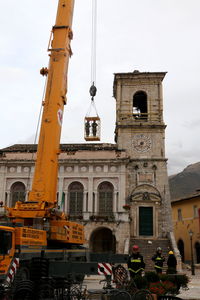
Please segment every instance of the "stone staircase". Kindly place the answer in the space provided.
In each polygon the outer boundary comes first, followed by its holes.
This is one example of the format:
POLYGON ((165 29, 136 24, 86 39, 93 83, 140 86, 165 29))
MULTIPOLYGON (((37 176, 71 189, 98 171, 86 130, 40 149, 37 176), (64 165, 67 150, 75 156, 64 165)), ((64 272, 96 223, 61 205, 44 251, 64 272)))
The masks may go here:
POLYGON ((170 241, 167 239, 163 239, 165 238, 161 239, 131 239, 130 242, 130 254, 131 252, 132 246, 136 244, 137 245, 139 246, 140 252, 143 256, 146 265, 145 270, 146 271, 154 271, 154 263, 151 259, 154 254, 155 254, 157 247, 161 247, 162 249, 162 254, 165 258, 164 266, 163 268, 163 272, 165 272, 167 268, 167 264, 166 264, 168 256, 168 253, 171 248, 170 241))

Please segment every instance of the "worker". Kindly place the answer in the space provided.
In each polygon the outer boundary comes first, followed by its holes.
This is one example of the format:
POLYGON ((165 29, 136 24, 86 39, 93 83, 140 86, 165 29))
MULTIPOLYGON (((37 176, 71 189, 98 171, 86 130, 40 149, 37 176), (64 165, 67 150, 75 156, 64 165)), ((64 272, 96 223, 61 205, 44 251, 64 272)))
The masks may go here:
POLYGON ((162 255, 162 248, 160 247, 158 247, 154 256, 152 257, 152 261, 154 261, 154 266, 155 270, 158 274, 162 274, 163 264, 165 260, 165 259, 162 255))
POLYGON ((144 272, 145 264, 143 258, 144 257, 140 254, 138 245, 134 245, 132 248, 132 254, 129 256, 128 263, 127 263, 130 276, 131 280, 132 279, 137 275, 141 275, 142 273, 143 270, 144 272))
POLYGON ((169 254, 167 262, 168 269, 167 270, 167 274, 175 274, 177 273, 176 269, 177 265, 177 261, 175 256, 173 252, 174 251, 169 251, 169 254))

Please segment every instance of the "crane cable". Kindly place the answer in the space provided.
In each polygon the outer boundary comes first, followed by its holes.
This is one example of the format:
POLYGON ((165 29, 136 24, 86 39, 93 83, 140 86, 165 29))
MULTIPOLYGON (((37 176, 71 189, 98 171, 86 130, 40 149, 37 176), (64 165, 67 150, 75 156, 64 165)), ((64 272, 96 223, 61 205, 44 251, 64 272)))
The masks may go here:
POLYGON ((92 103, 94 100, 94 96, 96 95, 97 89, 95 85, 96 83, 96 45, 97 27, 97 0, 92 0, 92 33, 91 52, 91 86, 89 92, 90 92, 92 103))
POLYGON ((96 45, 97 27, 97 0, 91 0, 92 2, 92 30, 91 49, 91 86, 89 90, 89 91, 91 98, 91 104, 86 115, 88 117, 93 109, 98 117, 98 115, 97 110, 95 105, 94 98, 96 95, 97 89, 95 83, 96 85, 96 45))
POLYGON ((96 45, 97 27, 97 0, 92 0, 92 33, 91 50, 91 85, 96 83, 96 45))

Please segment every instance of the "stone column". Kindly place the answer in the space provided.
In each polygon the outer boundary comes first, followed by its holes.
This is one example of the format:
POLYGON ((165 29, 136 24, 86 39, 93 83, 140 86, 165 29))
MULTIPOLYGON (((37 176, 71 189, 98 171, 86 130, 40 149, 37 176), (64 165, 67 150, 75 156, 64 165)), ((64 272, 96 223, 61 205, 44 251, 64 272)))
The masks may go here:
POLYGON ((116 213, 117 211, 117 191, 114 191, 113 195, 114 193, 113 202, 113 212, 116 213))
POLYGON ((5 180, 6 168, 2 166, 0 168, 0 197, 1 201, 5 201, 5 180))
MULTIPOLYGON (((60 207, 61 207, 62 202, 62 198, 64 183, 64 178, 62 177, 58 179, 58 203, 60 207)), ((60 209, 63 209, 63 211, 66 211, 66 203, 64 203, 62 208, 60 209)))
POLYGON ((93 179, 94 178, 90 177, 88 179, 88 212, 90 213, 92 212, 93 202, 93 179))
POLYGON ((11 207, 11 194, 9 190, 7 193, 7 206, 10 207, 11 207))
POLYGON ((88 198, 87 196, 88 192, 86 191, 84 191, 83 204, 83 219, 85 220, 89 220, 89 214, 90 216, 89 211, 89 203, 87 203, 88 198))
POLYGON ((69 198, 68 194, 69 196, 68 190, 63 190, 63 191, 65 194, 65 209, 66 213, 69 213, 69 198))
POLYGON ((83 194, 83 210, 84 214, 86 212, 88 212, 87 203, 87 191, 84 191, 83 194))
POLYGON ((97 214, 98 212, 98 195, 97 191, 94 191, 94 196, 95 194, 94 201, 95 205, 94 206, 94 214, 97 214))

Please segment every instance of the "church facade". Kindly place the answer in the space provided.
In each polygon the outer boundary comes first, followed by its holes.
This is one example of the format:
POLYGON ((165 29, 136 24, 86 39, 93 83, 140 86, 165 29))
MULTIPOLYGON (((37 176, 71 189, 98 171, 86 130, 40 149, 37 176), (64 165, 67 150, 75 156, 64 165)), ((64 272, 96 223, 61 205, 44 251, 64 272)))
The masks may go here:
MULTIPOLYGON (((167 160, 165 156, 165 125, 163 119, 163 105, 162 82, 166 73, 162 72, 154 72, 152 73, 135 71, 131 73, 118 73, 114 75, 113 93, 116 100, 116 117, 115 144, 94 143, 76 144, 62 144, 59 159, 59 170, 57 195, 60 206, 69 215, 70 219, 84 223, 87 246, 93 251, 111 251, 119 253, 127 253, 132 242, 168 240, 173 248, 173 241, 170 200, 167 170, 167 160)), ((26 201, 34 171, 34 163, 37 145, 14 145, 0 150, 0 195, 6 205, 13 206, 17 200, 26 201)))

